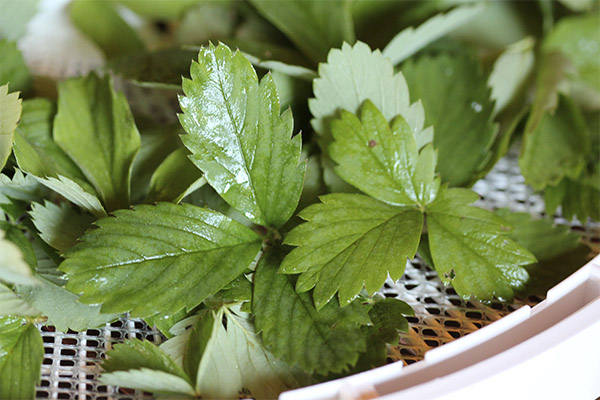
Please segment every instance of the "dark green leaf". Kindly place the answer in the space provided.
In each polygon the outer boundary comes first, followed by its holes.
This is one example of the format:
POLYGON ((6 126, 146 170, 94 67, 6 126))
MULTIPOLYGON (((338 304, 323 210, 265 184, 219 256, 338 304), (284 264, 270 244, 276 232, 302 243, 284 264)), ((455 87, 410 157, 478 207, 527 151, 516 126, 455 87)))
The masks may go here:
POLYGON ((255 315, 256 327, 262 334, 263 343, 277 356, 293 365, 297 364, 310 373, 316 372, 325 375, 330 372, 340 372, 355 364, 360 352, 365 351, 365 335, 360 327, 370 323, 367 313, 369 309, 356 300, 342 309, 336 301, 330 302, 317 312, 314 306, 310 293, 297 293, 294 289, 294 279, 277 272, 282 256, 278 251, 274 250, 265 255, 257 267, 254 279, 255 287, 252 308, 255 315))
POLYGON ((186 148, 179 148, 169 155, 158 167, 151 178, 150 185, 150 189, 147 200, 151 202, 170 201, 177 203, 192 191, 198 188, 204 184, 207 180, 201 179, 202 175, 201 171, 189 160, 186 148))
POLYGON ((331 0, 327 1, 311 0, 289 0, 284 2, 271 0, 251 0, 251 2, 263 16, 279 29, 300 49, 314 61, 323 61, 326 57, 329 49, 341 46, 345 42, 354 42, 354 35, 351 11, 351 2, 347 0, 331 0))
POLYGON ((399 279, 403 274, 407 259, 415 256, 423 224, 423 214, 414 208, 393 207, 364 195, 352 194, 331 194, 320 197, 321 203, 315 204, 303 210, 298 216, 307 221, 294 229, 285 237, 285 243, 299 247, 293 250, 284 260, 281 266, 281 271, 288 274, 301 273, 295 288, 300 292, 305 292, 315 287, 313 296, 317 309, 322 309, 339 290, 340 305, 345 306, 352 302, 364 286, 370 294, 381 288, 388 274, 394 279, 399 279))
POLYGON ((36 393, 35 386, 39 383, 41 366, 44 354, 43 342, 38 330, 34 325, 19 317, 9 316, 0 318, 0 399, 34 399, 36 393))
POLYGON ((109 77, 99 78, 93 74, 86 78, 70 79, 59 84, 59 92, 58 111, 55 118, 54 129, 54 138, 57 143, 79 167, 97 192, 109 211, 129 206, 131 169, 133 160, 140 147, 140 137, 124 95, 115 91, 109 77))
POLYGON ((67 288, 76 293, 84 293, 79 301, 96 304, 102 303, 102 313, 131 311, 134 315, 143 317, 158 314, 171 314, 185 307, 189 310, 239 276, 254 259, 260 248, 261 243, 259 237, 249 229, 214 211, 189 205, 177 205, 169 203, 160 203, 155 206, 142 205, 132 210, 121 210, 114 213, 116 218, 110 217, 97 221, 98 229, 89 231, 81 238, 80 243, 69 252, 60 267, 68 276, 67 288))
POLYGON ((292 216, 300 197, 305 166, 299 163, 301 144, 301 135, 292 136, 293 121, 289 109, 280 115, 278 95, 271 76, 265 75, 259 85, 257 76, 249 61, 239 52, 233 54, 227 46, 221 44, 216 48, 212 45, 200 50, 198 63, 194 62, 191 69, 192 80, 184 80, 183 87, 186 96, 179 99, 184 114, 179 117, 188 134, 182 137, 183 142, 192 153, 190 160, 203 171, 208 182, 226 201, 257 224, 278 227, 282 225, 292 216))
POLYGON ((497 135, 497 125, 491 122, 491 117, 494 107, 490 97, 490 90, 487 85, 487 77, 482 71, 477 58, 465 55, 440 55, 432 57, 422 57, 414 61, 409 61, 402 66, 402 70, 407 80, 412 98, 422 100, 425 111, 426 123, 436 127, 433 143, 439 154, 438 170, 443 180, 453 186, 463 186, 472 184, 479 176, 479 172, 485 165, 491 155, 490 150, 497 135))
POLYGON ((366 100, 360 112, 360 119, 346 111, 342 111, 340 119, 332 121, 332 132, 335 141, 330 145, 329 152, 332 159, 340 165, 334 169, 342 179, 368 194, 384 202, 395 205, 416 205, 422 208, 434 200, 439 189, 440 181, 435 175, 437 156, 431 145, 425 146, 419 153, 415 139, 407 122, 401 116, 395 117, 390 126, 385 118, 370 100, 366 100))
POLYGON ((508 237, 507 233, 510 229, 503 220, 492 213, 469 205, 479 198, 475 192, 465 189, 448 189, 440 194, 434 203, 427 208, 427 225, 431 255, 440 279, 447 284, 451 282, 458 294, 466 298, 471 296, 486 301, 496 298, 502 301, 510 301, 514 295, 514 290, 522 289, 528 278, 527 271, 522 266, 534 263, 536 259, 531 253, 508 237))

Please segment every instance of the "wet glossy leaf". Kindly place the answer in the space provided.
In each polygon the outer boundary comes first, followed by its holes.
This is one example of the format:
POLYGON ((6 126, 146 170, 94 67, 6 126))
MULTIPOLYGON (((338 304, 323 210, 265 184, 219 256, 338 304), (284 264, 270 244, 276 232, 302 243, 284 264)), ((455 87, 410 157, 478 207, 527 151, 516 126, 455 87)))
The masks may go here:
POLYGON ((322 309, 339 290, 339 303, 344 307, 353 301, 364 286, 370 294, 381 288, 388 274, 394 279, 399 279, 403 274, 407 259, 415 256, 423 224, 423 214, 414 208, 402 207, 393 207, 364 195, 352 194, 331 194, 320 197, 321 202, 304 209, 299 215, 306 222, 293 229, 286 237, 284 243, 297 246, 284 260, 281 266, 281 272, 292 274, 301 273, 296 285, 296 290, 302 293, 315 287, 313 294, 316 309, 322 309))
POLYGON ((254 279, 255 285, 252 308, 257 329, 262 332, 263 342, 275 355, 293 365, 297 364, 309 373, 317 372, 322 375, 332 372, 340 372, 355 363, 360 353, 365 350, 365 335, 360 326, 370 324, 367 307, 356 301, 342 309, 336 301, 330 302, 317 312, 314 306, 310 293, 297 293, 294 289, 294 278, 278 273, 278 268, 283 256, 274 250, 265 255, 257 267, 254 279))
POLYGON ((279 100, 271 75, 265 75, 259 85, 257 76, 249 61, 239 52, 233 54, 227 46, 222 44, 201 49, 198 61, 192 64, 191 72, 192 80, 184 80, 183 89, 186 96, 179 99, 184 113, 179 119, 188 134, 181 138, 192 154, 190 158, 195 165, 202 170, 207 181, 228 203, 259 225, 279 227, 289 220, 297 205, 301 192, 305 166, 299 163, 301 144, 301 135, 292 136, 293 121, 289 109, 280 115, 279 100))
POLYGON ((121 210, 114 213, 115 217, 104 218, 96 222, 99 228, 87 232, 76 246, 69 252, 60 267, 68 276, 67 288, 77 294, 82 293, 80 301, 93 304, 102 304, 102 312, 109 313, 130 311, 134 315, 142 317, 176 312, 183 308, 191 309, 216 292, 243 273, 258 253, 261 243, 259 237, 251 230, 214 211, 189 205, 177 205, 170 203, 160 203, 155 206, 143 205, 131 210, 121 210))
POLYGON ((513 241, 507 234, 510 228, 503 220, 489 211, 470 206, 479 196, 469 189, 448 189, 440 194, 434 203, 429 206, 427 212, 427 225, 431 255, 440 279, 446 284, 451 283, 458 294, 466 298, 472 296, 480 300, 489 301, 495 298, 505 301, 512 300, 515 290, 522 289, 529 275, 523 266, 534 263, 536 259, 530 252, 513 241))

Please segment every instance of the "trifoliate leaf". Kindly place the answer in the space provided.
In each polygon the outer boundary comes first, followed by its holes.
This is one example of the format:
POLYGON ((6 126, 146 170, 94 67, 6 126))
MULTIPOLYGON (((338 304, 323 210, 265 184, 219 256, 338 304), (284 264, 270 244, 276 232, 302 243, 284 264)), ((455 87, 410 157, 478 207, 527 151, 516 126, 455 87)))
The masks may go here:
POLYGON ((131 210, 121 210, 114 212, 115 217, 104 218, 96 222, 99 228, 85 233, 78 244, 69 252, 60 267, 68 276, 67 288, 75 293, 83 293, 80 302, 103 305, 101 311, 106 313, 131 311, 133 315, 142 317, 176 312, 183 308, 191 309, 216 292, 243 273, 258 253, 261 243, 259 237, 251 230, 214 211, 189 205, 177 205, 169 203, 160 203, 155 206, 143 205, 131 210))
POLYGON ((236 399, 243 393, 247 397, 258 399, 275 399, 280 393, 307 384, 314 382, 298 368, 291 367, 276 358, 268 351, 264 347, 249 321, 249 315, 238 311, 234 312, 224 308, 214 313, 214 322, 212 335, 204 350, 198 370, 196 385, 197 394, 205 398, 236 399), (226 319, 226 327, 223 322, 224 315, 226 319))
POLYGON ((536 261, 534 256, 507 236, 508 227, 504 221, 489 211, 470 206, 479 196, 469 189, 448 189, 439 195, 435 202, 427 208, 427 225, 431 255, 440 279, 446 284, 451 283, 458 294, 466 298, 472 296, 480 300, 487 301, 496 298, 502 301, 508 301, 514 297, 514 290, 523 288, 528 278, 527 271, 522 266, 531 264, 536 261))
MULTIPOLYGON (((167 201, 171 201, 177 203, 191 191, 189 190, 200 187, 196 183, 202 176, 201 171, 189 160, 186 148, 179 148, 170 154, 158 167, 151 178, 150 185, 150 190, 148 196, 148 200, 152 202, 167 201)), ((206 182, 203 178, 201 184, 206 182)))
POLYGON ((21 99, 19 99, 19 93, 8 93, 8 85, 0 86, 0 172, 4 167, 7 160, 12 151, 13 140, 14 132, 21 115, 22 106, 21 105, 21 99))
POLYGON ((192 153, 190 159, 200 169, 211 186, 231 205, 259 225, 280 227, 291 217, 296 208, 301 193, 305 165, 299 165, 301 146, 301 135, 292 136, 293 121, 289 109, 280 115, 279 100, 271 75, 265 75, 259 85, 257 76, 249 61, 239 52, 233 54, 227 46, 220 44, 216 48, 212 45, 200 50, 198 62, 193 63, 191 69, 192 80, 184 80, 183 87, 186 96, 179 99, 184 114, 179 117, 188 134, 182 137, 184 144, 192 153))
POLYGON ((310 293, 297 293, 294 289, 294 278, 278 273, 278 268, 283 256, 273 249, 267 253, 259 263, 254 278, 254 289, 252 309, 254 314, 257 330, 262 332, 262 338, 267 348, 280 358, 293 365, 298 365, 309 373, 317 372, 322 375, 332 372, 340 372, 355 364, 360 352, 365 351, 365 336, 360 326, 369 325, 368 308, 356 301, 342 309, 336 301, 330 302, 317 312, 314 306, 310 293))
POLYGON ((582 114, 572 100, 561 95, 558 108, 554 114, 544 113, 539 124, 525 135, 519 159, 519 165, 527 183, 539 191, 548 185, 557 185, 564 177, 577 178, 582 172, 586 162, 586 154, 590 149, 590 141, 582 114))
POLYGON ((46 200, 43 205, 37 203, 33 203, 31 208, 30 215, 33 223, 40 233, 40 237, 48 244, 59 251, 61 254, 73 247, 84 232, 91 227, 92 222, 97 219, 91 215, 81 213, 64 203, 57 205, 46 200))
POLYGON ((410 89, 411 98, 422 100, 425 111, 426 123, 435 126, 434 146, 439 153, 438 170, 443 180, 453 186, 462 186, 471 184, 479 178, 479 173, 491 155, 490 151, 497 134, 497 125, 490 121, 494 106, 490 99, 490 90, 487 86, 487 78, 483 73, 477 59, 467 55, 458 55, 452 56, 443 54, 431 57, 423 57, 405 63, 402 68, 410 89))
POLYGON ((340 110, 346 110, 356 115, 365 100, 370 99, 388 121, 401 114, 411 128, 419 149, 433 140, 433 131, 431 127, 424 129, 425 115, 421 102, 410 103, 408 87, 402 73, 395 73, 391 61, 378 50, 372 51, 367 44, 358 41, 353 47, 345 43, 341 49, 334 49, 330 51, 326 64, 319 64, 319 76, 313 84, 314 99, 309 99, 309 108, 314 118, 311 122, 314 129, 322 138, 326 145, 331 139, 330 126, 331 120, 337 117, 340 110))
POLYGON ((18 316, 36 316, 40 314, 38 310, 32 307, 25 301, 4 284, 0 283, 0 316, 5 316, 9 315, 18 316))
MULTIPOLYGON (((31 84, 31 77, 21 53, 17 47, 16 43, 4 40, 0 40, 0 85, 4 85, 8 84, 11 91, 14 92, 26 92, 29 88, 31 84)), ((7 12, 4 8, 5 5, 3 1, 2 6, 2 13, 7 12)))
POLYGON ((42 178, 34 177, 39 183, 56 192, 68 200, 97 217, 101 217, 106 216, 106 212, 97 196, 88 192, 76 182, 59 174, 57 178, 50 177, 48 178, 42 178))
POLYGON ((491 89, 491 98, 494 102, 493 116, 497 115, 513 102, 518 97, 524 92, 525 86, 529 83, 529 79, 533 72, 535 59, 534 52, 534 41, 530 36, 507 47, 501 55, 496 60, 489 76, 487 84, 491 89))
POLYGON ((42 178, 47 177, 57 177, 61 175, 69 178, 75 181, 89 192, 94 192, 93 188, 87 181, 80 169, 76 165, 53 140, 52 135, 53 121, 56 111, 55 104, 45 99, 39 99, 26 100, 23 104, 23 113, 15 134, 14 147, 14 153, 20 168, 26 172, 42 178))
POLYGON ((307 221, 293 229, 286 237, 284 243, 299 246, 286 256, 281 266, 281 272, 289 274, 301 273, 296 285, 296 290, 302 293, 315 287, 313 295, 316 308, 321 310, 338 291, 340 304, 344 307, 353 301, 364 286, 369 293, 373 293, 383 285, 388 274, 394 279, 399 279, 403 274, 407 259, 415 256, 423 223, 423 214, 414 208, 402 207, 393 207, 364 195, 352 194, 331 194, 320 197, 321 203, 315 204, 303 210, 298 216, 307 221))
POLYGON ((85 78, 72 79, 60 83, 58 89, 59 94, 58 109, 54 123, 54 138, 56 142, 78 166, 95 189, 109 211, 130 206, 130 179, 133 160, 140 147, 140 137, 124 95, 115 91, 109 77, 100 78, 92 74, 85 78))
POLYGON ((32 270, 36 267, 37 263, 30 243, 20 229, 6 222, 0 221, 0 254, 3 254, 0 258, 0 280, 10 283, 28 285, 35 285, 39 283, 37 279, 33 275, 32 270))
POLYGON ((80 331, 84 331, 87 329, 101 326, 118 318, 120 314, 100 314, 100 305, 89 305, 78 302, 79 297, 62 287, 43 278, 39 278, 40 284, 34 287, 28 286, 18 286, 17 292, 27 303, 39 310, 42 314, 48 318, 48 324, 53 326, 64 333, 69 330, 80 331))
POLYGON ((519 291, 520 295, 544 295, 553 287, 586 263, 590 249, 581 242, 581 236, 575 232, 571 231, 567 225, 556 225, 549 219, 533 219, 528 213, 514 213, 505 208, 495 212, 515 228, 507 234, 520 245, 526 248, 537 258, 538 262, 526 267, 531 279, 526 284, 524 289, 519 291))
POLYGON ((102 365, 106 372, 100 376, 100 381, 106 384, 128 387, 161 394, 194 396, 194 390, 189 379, 183 370, 166 354, 151 342, 134 339, 115 345, 114 349, 108 352, 107 358, 102 365))
POLYGON ((42 361, 44 354, 43 341, 37 328, 31 323, 22 318, 12 316, 0 317, 0 399, 35 399, 35 388, 39 381, 42 361))
POLYGON ((456 8, 445 14, 438 14, 430 18, 417 28, 410 27, 403 30, 394 37, 383 50, 383 55, 391 59, 394 65, 398 64, 423 48, 430 43, 446 35, 458 27, 470 20, 485 8, 480 4, 475 4, 456 8))
POLYGON ((390 125, 370 100, 366 100, 360 111, 360 119, 346 111, 341 111, 341 117, 333 121, 331 125, 334 141, 330 146, 329 153, 332 159, 339 164, 334 170, 342 179, 375 198, 393 205, 417 205, 422 208, 435 199, 440 186, 440 179, 435 177, 437 155, 430 143, 419 152, 415 139, 408 124, 401 116, 396 117, 390 125))
POLYGON ((351 10, 351 2, 347 0, 313 1, 291 0, 284 2, 265 0, 251 0, 251 2, 261 15, 283 32, 295 45, 314 61, 321 61, 325 59, 330 48, 339 47, 344 42, 354 42, 354 34, 351 10))
POLYGON ((124 21, 111 1, 91 0, 75 0, 70 4, 69 8, 71 19, 75 26, 83 33, 100 47, 108 57, 114 57, 133 52, 138 52, 144 50, 144 45, 134 29, 124 21))

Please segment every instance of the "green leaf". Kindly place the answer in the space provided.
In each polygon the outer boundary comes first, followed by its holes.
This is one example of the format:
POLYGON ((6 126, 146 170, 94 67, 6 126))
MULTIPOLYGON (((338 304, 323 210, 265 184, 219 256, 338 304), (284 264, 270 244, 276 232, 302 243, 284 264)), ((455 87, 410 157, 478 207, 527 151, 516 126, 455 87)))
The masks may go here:
POLYGON ((297 246, 283 261, 280 271, 289 274, 301 273, 296 286, 296 291, 305 292, 315 287, 313 295, 316 308, 321 310, 338 291, 340 304, 344 307, 353 301, 364 286, 369 293, 373 293, 382 287, 388 274, 395 280, 400 279, 404 271, 407 259, 415 256, 423 224, 423 213, 413 208, 393 207, 364 195, 352 194, 331 194, 320 197, 321 203, 310 206, 302 211, 298 216, 307 221, 292 230, 286 237, 284 243, 297 246))
POLYGON ((523 290, 519 291, 519 295, 545 295, 547 291, 584 265, 587 261, 591 249, 582 243, 580 235, 570 230, 569 226, 563 225, 556 225, 549 219, 533 219, 528 213, 514 213, 506 209, 496 210, 496 214, 515 227, 508 235, 520 245, 526 248, 537 258, 538 262, 526 267, 530 275, 530 279, 523 290))
POLYGON ((56 142, 78 166, 95 189, 109 211, 130 206, 130 179, 133 160, 140 147, 140 136, 134 122, 126 100, 123 94, 115 92, 110 77, 100 78, 93 74, 85 78, 72 79, 59 83, 59 90, 58 110, 54 123, 54 138, 56 142))
POLYGON ((151 178, 150 185, 150 190, 148 196, 148 201, 154 202, 165 201, 180 202, 187 194, 203 185, 207 181, 202 178, 202 172, 189 160, 186 148, 179 148, 170 154, 158 167, 151 178))
POLYGON ((497 298, 502 301, 509 301, 513 298, 515 289, 521 289, 529 277, 526 271, 522 266, 534 263, 536 259, 531 253, 508 237, 506 232, 510 229, 503 220, 492 213, 469 205, 478 199, 478 194, 467 189, 448 189, 440 194, 434 203, 427 208, 427 225, 431 255, 440 279, 446 284, 451 283, 458 294, 465 298, 474 297, 480 300, 487 301, 497 298))
POLYGON ((423 48, 430 43, 446 35, 458 27, 466 23, 482 11, 485 7, 480 4, 474 4, 456 8, 444 14, 438 14, 430 18, 417 28, 410 27, 405 29, 396 35, 387 45, 383 50, 383 55, 391 59, 394 65, 398 64, 411 56, 423 48))
POLYGON ((115 320, 119 317, 119 314, 100 314, 100 305, 91 305, 80 303, 78 296, 70 292, 63 287, 57 285, 45 279, 39 278, 40 284, 34 287, 28 286, 18 286, 17 292, 27 303, 40 311, 40 313, 48 318, 48 324, 53 326, 64 333, 69 330, 78 331, 84 331, 90 328, 98 327, 115 320))
POLYGON ((35 399, 35 387, 40 379, 41 366, 44 354, 43 342, 38 330, 34 325, 19 317, 9 316, 0 318, 0 399, 35 399))
POLYGON ((501 55, 495 61, 487 83, 491 90, 491 98, 494 102, 494 107, 493 116, 497 115, 510 105, 515 99, 523 95, 533 73, 535 60, 534 49, 535 42, 532 37, 528 37, 507 47, 501 55))
POLYGON ((294 279, 277 272, 282 256, 278 251, 272 250, 263 256, 256 270, 254 280, 255 285, 252 308, 255 318, 255 323, 258 331, 262 332, 262 338, 267 348, 278 357, 292 365, 298 365, 307 372, 325 375, 330 372, 341 372, 356 362, 360 352, 365 351, 365 336, 360 326, 369 325, 368 308, 355 301, 348 306, 341 309, 337 302, 330 302, 318 311, 314 307, 311 295, 307 293, 297 293, 294 289, 294 279))
POLYGON ((62 254, 75 245, 78 239, 82 236, 86 229, 90 228, 92 223, 96 218, 91 215, 79 212, 65 203, 57 205, 46 200, 43 205, 36 203, 32 204, 30 214, 33 223, 39 232, 42 239, 48 244, 59 251, 62 254))
POLYGON ((191 68, 192 80, 184 80, 183 87, 186 96, 179 99, 184 114, 179 117, 188 134, 182 137, 184 144, 193 154, 189 157, 195 165, 202 170, 209 184, 230 204, 257 224, 279 228, 291 217, 297 206, 301 192, 305 165, 299 163, 301 148, 301 138, 299 134, 292 138, 293 121, 289 109, 280 115, 278 95, 271 76, 266 74, 259 84, 256 74, 249 61, 238 51, 234 55, 226 45, 220 44, 216 48, 212 45, 200 50, 198 63, 194 62, 191 68))
POLYGON ((50 177, 48 178, 42 178, 34 177, 38 182, 50 189, 58 193, 63 197, 97 217, 101 217, 106 216, 106 212, 97 196, 88 192, 76 182, 59 174, 57 178, 50 177))
POLYGON ((329 153, 332 159, 339 164, 334 170, 342 179, 375 198, 393 205, 417 205, 422 208, 434 200, 440 187, 440 179, 435 177, 435 171, 437 156, 431 145, 425 146, 419 153, 415 139, 407 122, 401 116, 395 117, 390 126, 385 118, 370 100, 366 100, 360 111, 360 119, 346 111, 341 111, 341 117, 333 121, 331 125, 334 141, 329 148, 329 153))
POLYGON ((45 99, 37 98, 23 102, 23 110, 20 122, 15 133, 14 148, 14 153, 20 168, 26 172, 42 178, 47 177, 56 177, 62 175, 75 181, 89 192, 94 191, 79 168, 62 150, 54 141, 52 137, 53 120, 57 109, 53 103, 45 99))
POLYGON ((94 0, 75 0, 70 4, 69 8, 71 19, 75 26, 84 34, 98 45, 108 57, 113 57, 122 55, 127 53, 144 50, 144 44, 133 29, 121 17, 118 12, 110 1, 94 0))
POLYGON ((115 217, 104 218, 96 222, 99 228, 85 233, 78 244, 69 252, 60 267, 68 276, 67 288, 75 293, 84 293, 79 300, 85 303, 102 304, 102 312, 106 313, 131 311, 133 315, 142 317, 176 312, 183 308, 192 309, 209 296, 214 294, 245 271, 257 254, 261 245, 259 237, 251 230, 214 211, 189 205, 177 205, 169 203, 160 203, 155 206, 143 205, 131 210, 121 210, 114 212, 115 217))
POLYGON ((593 0, 559 0, 560 2, 561 3, 573 11, 578 12, 586 11, 591 9, 594 7, 595 1, 593 0))
POLYGON ((201 2, 198 0, 154 0, 150 1, 128 0, 113 0, 123 5, 135 12, 138 15, 156 19, 178 19, 187 10, 194 5, 201 2))
POLYGON ((39 0, 24 0, 18 1, 4 0, 0 0, 0 6, 2 10, 0 14, 0 38, 15 41, 22 37, 25 33, 28 21, 37 13, 39 0))
POLYGON ((600 189, 598 186, 600 181, 600 177, 597 170, 596 174, 589 177, 583 177, 577 180, 565 178, 555 186, 546 186, 544 193, 544 200, 546 204, 546 211, 548 215, 553 215, 556 209, 560 204, 562 212, 562 216, 569 221, 575 217, 584 223, 588 217, 595 221, 600 221, 600 209, 598 205, 600 202, 600 189))
POLYGON ((303 80, 310 82, 318 76, 316 72, 303 66, 287 64, 281 61, 275 60, 264 60, 252 55, 248 53, 244 53, 244 56, 256 67, 262 68, 267 70, 279 72, 287 76, 303 80))
MULTIPOLYGON (((22 55, 15 42, 0 40, 0 85, 4 85, 9 84, 10 90, 14 92, 20 91, 25 92, 31 87, 31 77, 22 55)), ((4 9, 4 4, 2 4, 2 13, 6 12, 4 9)))
POLYGON ((0 253, 2 256, 0 259, 0 280, 10 283, 29 285, 34 285, 38 284, 38 280, 33 276, 32 270, 37 264, 31 245, 20 229, 6 222, 0 222, 0 253))
POLYGON ((115 345, 114 349, 108 352, 108 357, 102 365, 106 372, 101 375, 100 381, 106 384, 127 387, 164 394, 194 395, 194 390, 189 379, 184 372, 170 357, 149 341, 134 339, 115 345))
POLYGON ((548 185, 557 185, 564 177, 577 178, 581 173, 586 163, 586 154, 590 149, 590 143, 582 113, 571 99, 560 96, 559 105, 554 114, 544 113, 539 124, 525 135, 519 159, 519 165, 527 183, 537 190, 542 189, 548 185))
POLYGON ((399 115, 403 117, 411 128, 419 149, 433 140, 433 131, 431 127, 424 129, 425 117, 424 111, 420 102, 410 103, 408 87, 402 73, 395 73, 391 61, 378 50, 372 51, 367 44, 358 41, 353 47, 345 43, 341 49, 334 49, 330 51, 326 64, 319 64, 319 76, 313 84, 314 99, 309 99, 309 108, 313 117, 311 123, 314 129, 322 138, 326 145, 331 139, 330 126, 332 119, 336 118, 340 110, 345 110, 355 114, 367 99, 371 100, 388 121, 399 115))
POLYGON ((338 47, 344 42, 354 42, 354 35, 351 11, 351 2, 347 0, 331 0, 327 1, 311 0, 289 0, 284 2, 269 0, 250 0, 259 13, 280 30, 300 49, 309 57, 315 61, 324 60, 330 48, 338 47))
POLYGON ((4 167, 7 160, 12 151, 13 138, 16 127, 21 115, 21 99, 19 99, 19 93, 8 93, 8 85, 0 86, 0 172, 4 167))
POLYGON ((5 316, 9 315, 18 316, 37 316, 41 313, 36 309, 32 307, 25 301, 4 284, 0 283, 0 316, 5 316))
POLYGON ((32 176, 23 174, 21 170, 15 169, 13 176, 10 178, 6 175, 0 173, 0 205, 3 204, 9 203, 11 199, 28 202, 36 201, 40 201, 45 193, 43 186, 38 183, 32 176))
POLYGON ((482 71, 477 59, 467 55, 452 56, 443 54, 432 57, 423 57, 405 63, 402 68, 410 89, 411 97, 422 100, 427 122, 435 127, 434 146, 438 151, 439 157, 438 170, 443 180, 453 186, 463 186, 472 184, 478 179, 480 170, 484 168, 491 154, 491 149, 497 134, 497 125, 492 122, 491 118, 494 107, 490 97, 490 90, 487 86, 487 78, 482 71))
POLYGON ((206 398, 231 399, 237 399, 244 388, 248 396, 257 399, 272 399, 277 397, 280 393, 307 384, 314 382, 298 369, 289 366, 276 358, 264 348, 248 319, 250 315, 239 312, 234 313, 225 308, 214 313, 214 326, 211 338, 204 351, 198 370, 196 392, 206 398), (224 314, 226 321, 226 326, 222 323, 224 314))

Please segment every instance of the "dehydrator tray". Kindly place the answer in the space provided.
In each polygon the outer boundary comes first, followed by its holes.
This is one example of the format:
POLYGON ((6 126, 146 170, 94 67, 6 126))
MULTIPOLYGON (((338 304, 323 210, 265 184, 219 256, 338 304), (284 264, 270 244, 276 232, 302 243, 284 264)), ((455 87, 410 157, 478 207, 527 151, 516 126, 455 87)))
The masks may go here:
MULTIPOLYGON (((408 303, 415 310, 415 317, 408 317, 410 324, 409 331, 400 335, 398 344, 388 349, 388 362, 400 362, 406 365, 421 361, 427 351, 438 347, 464 336, 500 319, 525 304, 535 305, 543 299, 535 297, 518 299, 512 304, 495 303, 485 305, 477 301, 465 301, 458 296, 451 286, 444 286, 435 272, 418 259, 408 262, 404 276, 397 283, 389 279, 379 293, 389 297, 396 297, 408 303)), ((162 339, 161 334, 140 320, 123 317, 117 321, 100 328, 79 332, 59 332, 48 326, 39 326, 44 341, 45 356, 41 372, 41 381, 37 388, 37 397, 53 399, 152 399, 150 394, 134 390, 104 385, 98 381, 101 361, 114 344, 129 338, 149 339, 158 345, 162 339)), ((536 217, 542 217, 544 210, 543 200, 526 185, 519 171, 516 154, 510 153, 496 165, 486 178, 476 183, 474 190, 481 195, 480 206, 490 209, 508 208, 514 211, 527 212, 536 217)), ((567 221, 557 216, 556 223, 569 225, 581 234, 584 240, 597 254, 600 243, 600 223, 581 224, 567 221)))

